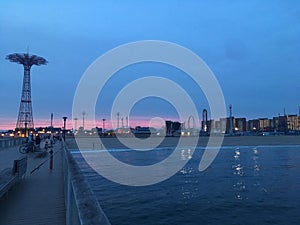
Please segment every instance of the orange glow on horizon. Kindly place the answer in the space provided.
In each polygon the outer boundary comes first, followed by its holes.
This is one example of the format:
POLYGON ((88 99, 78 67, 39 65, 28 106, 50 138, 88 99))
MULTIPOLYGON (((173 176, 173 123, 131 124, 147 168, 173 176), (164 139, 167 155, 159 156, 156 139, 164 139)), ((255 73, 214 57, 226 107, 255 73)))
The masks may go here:
MULTIPOLYGON (((145 117, 131 117, 129 121, 129 127, 135 128, 137 126, 143 126, 148 127, 148 126, 157 128, 161 128, 166 125, 165 124, 165 120, 169 120, 178 121, 178 119, 176 118, 162 118, 159 120, 155 120, 151 121, 151 118, 145 117)), ((13 119, 9 118, 11 119, 0 120, 0 130, 14 130, 16 126, 16 119, 13 119)), ((48 119, 34 119, 34 124, 35 128, 42 127, 49 127, 50 125, 50 119, 46 118, 48 119)), ((75 121, 68 118, 67 120, 66 127, 68 129, 75 129, 75 121)), ((85 129, 89 130, 90 129, 95 127, 93 121, 86 119, 85 122, 85 129)), ((60 119, 54 119, 53 122, 53 126, 56 127, 63 127, 63 119, 59 120, 60 119)), ((105 129, 112 129, 112 121, 108 119, 105 122, 105 129)), ((97 119, 95 123, 97 127, 103 127, 103 123, 102 119, 97 119)), ((78 119, 77 122, 77 129, 83 126, 82 119, 78 119)), ((126 121, 127 120, 123 119, 123 126, 126 127, 126 121)), ((122 127, 122 123, 120 118, 119 125, 121 127, 122 127)), ((117 121, 115 119, 114 124, 117 124, 117 121)))

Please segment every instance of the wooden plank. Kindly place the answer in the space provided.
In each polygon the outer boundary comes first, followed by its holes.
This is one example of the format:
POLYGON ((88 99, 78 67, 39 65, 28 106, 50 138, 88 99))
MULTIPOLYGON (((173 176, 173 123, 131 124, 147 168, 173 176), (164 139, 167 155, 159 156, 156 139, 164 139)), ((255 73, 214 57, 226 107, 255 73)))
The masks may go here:
MULTIPOLYGON (((61 153, 60 153, 54 155, 53 168, 50 172, 48 164, 46 164, 33 174, 26 176, 26 180, 19 183, 17 188, 14 188, 12 194, 5 196, 1 199, 0 210, 0 225, 35 225, 39 224, 48 225, 65 225, 65 216, 64 194, 63 189, 64 185, 61 153)), ((41 162, 40 158, 31 157, 29 154, 28 159, 28 170, 33 168, 41 162)), ((60 145, 58 145, 53 147, 55 152, 60 149, 60 145)))

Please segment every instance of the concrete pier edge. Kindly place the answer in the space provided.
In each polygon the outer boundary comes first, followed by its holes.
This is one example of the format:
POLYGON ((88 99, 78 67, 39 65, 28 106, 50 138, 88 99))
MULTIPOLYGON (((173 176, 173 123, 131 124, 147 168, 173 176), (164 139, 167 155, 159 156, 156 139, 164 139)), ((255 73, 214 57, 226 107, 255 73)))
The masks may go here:
POLYGON ((62 143, 63 151, 63 159, 65 191, 66 220, 66 225, 89 225, 93 224, 102 225, 109 225, 111 224, 102 209, 99 203, 86 180, 76 161, 72 155, 69 151, 65 143, 62 143))

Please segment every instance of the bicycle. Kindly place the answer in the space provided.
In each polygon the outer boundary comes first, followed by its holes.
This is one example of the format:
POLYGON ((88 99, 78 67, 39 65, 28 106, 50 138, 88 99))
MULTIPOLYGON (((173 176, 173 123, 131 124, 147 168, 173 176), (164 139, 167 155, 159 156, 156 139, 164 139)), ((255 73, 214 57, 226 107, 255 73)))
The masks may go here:
POLYGON ((31 152, 34 152, 37 148, 33 142, 29 142, 22 144, 19 148, 19 152, 23 154, 31 152))

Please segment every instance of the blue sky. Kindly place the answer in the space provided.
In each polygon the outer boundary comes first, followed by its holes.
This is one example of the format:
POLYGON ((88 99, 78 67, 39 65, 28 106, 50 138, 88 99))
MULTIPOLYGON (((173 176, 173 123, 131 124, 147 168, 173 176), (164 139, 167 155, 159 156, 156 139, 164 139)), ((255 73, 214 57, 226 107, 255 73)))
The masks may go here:
MULTIPOLYGON (((49 62, 48 66, 32 67, 32 94, 35 119, 40 123, 49 121, 50 113, 60 122, 63 115, 71 116, 73 96, 77 85, 84 72, 93 61, 107 51, 127 42, 152 39, 174 42, 190 49, 201 57, 213 71, 222 88, 227 105, 232 104, 235 116, 251 118, 277 116, 285 108, 287 113, 297 113, 300 100, 300 1, 204 1, 193 0, 181 1, 170 0, 162 1, 89 1, 71 1, 7 1, 0 2, 0 96, 2 103, 0 114, 0 127, 15 126, 19 105, 23 71, 22 66, 5 61, 5 55, 16 52, 25 52, 29 45, 29 52, 45 57, 49 62)), ((175 111, 157 99, 152 100, 153 107, 147 108, 152 102, 148 99, 138 105, 133 111, 135 116, 143 116, 147 114, 159 115, 163 111, 175 111)), ((183 86, 193 90, 193 84, 177 71, 156 65, 151 68, 146 65, 145 69, 153 74, 163 74, 172 78, 183 86)), ((139 76, 140 67, 119 72, 127 74, 116 78, 107 89, 115 91, 128 81, 139 76)), ((111 99, 108 95, 103 101, 99 100, 97 111, 100 117, 108 112, 111 99)), ((191 92, 200 109, 208 106, 200 92, 191 92)))

